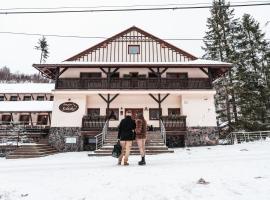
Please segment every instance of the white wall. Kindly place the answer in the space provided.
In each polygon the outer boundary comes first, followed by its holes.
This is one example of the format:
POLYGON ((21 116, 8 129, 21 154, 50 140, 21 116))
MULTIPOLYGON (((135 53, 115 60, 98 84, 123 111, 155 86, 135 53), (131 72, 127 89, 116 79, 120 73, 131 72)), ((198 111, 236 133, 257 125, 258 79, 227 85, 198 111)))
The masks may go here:
POLYGON ((194 95, 190 95, 186 94, 187 95, 182 95, 182 114, 187 116, 187 126, 191 127, 194 126, 216 126, 216 116, 214 102, 214 95, 208 94, 202 95, 204 94, 198 95, 199 94, 194 95))
MULTIPOLYGON (((171 72, 178 73, 176 72, 184 73, 188 73, 188 77, 191 78, 207 78, 207 75, 199 69, 197 68, 170 68, 164 73, 162 75, 163 78, 166 78, 166 73, 168 72, 173 73, 171 72)), ((103 78, 106 78, 106 74, 102 72, 99 68, 70 68, 64 72, 60 77, 61 78, 79 78, 81 72, 101 72, 103 78)), ((129 72, 137 72, 140 74, 144 74, 147 76, 148 76, 148 72, 152 72, 149 69, 145 68, 122 68, 117 71, 118 72, 120 73, 120 77, 123 77, 124 74, 129 74, 129 72)), ((106 69, 105 69, 106 71, 108 70, 106 69)))
MULTIPOLYGON (((110 126, 114 127, 118 126, 120 120, 124 118, 124 113, 126 108, 142 108, 144 111, 144 116, 146 120, 147 120, 149 125, 153 125, 154 127, 159 126, 159 124, 158 120, 149 120, 149 108, 158 108, 158 103, 152 99, 149 95, 145 94, 132 94, 127 95, 121 94, 110 104, 110 108, 119 108, 119 112, 121 111, 121 107, 122 107, 123 115, 119 115, 119 121, 112 121, 110 122, 110 126), (147 110, 144 109, 147 108, 147 110)), ((105 116, 106 112, 106 105, 105 101, 99 96, 97 95, 89 95, 87 98, 87 108, 100 108, 100 114, 105 116)), ((180 95, 169 95, 164 101, 162 104, 162 111, 163 115, 168 115, 168 108, 180 108, 181 103, 181 99, 180 95)), ((161 95, 161 98, 165 96, 166 95, 161 95)), ((112 93, 111 97, 114 96, 112 93)))
POLYGON ((52 116, 52 121, 51 126, 54 127, 81 127, 83 115, 85 115, 86 109, 86 95, 70 94, 66 95, 62 94, 55 94, 54 98, 54 102, 52 116), (73 102, 79 105, 79 109, 77 111, 69 113, 63 112, 59 109, 59 105, 65 102, 73 102), (71 98, 70 99, 70 100, 67 99, 71 98))

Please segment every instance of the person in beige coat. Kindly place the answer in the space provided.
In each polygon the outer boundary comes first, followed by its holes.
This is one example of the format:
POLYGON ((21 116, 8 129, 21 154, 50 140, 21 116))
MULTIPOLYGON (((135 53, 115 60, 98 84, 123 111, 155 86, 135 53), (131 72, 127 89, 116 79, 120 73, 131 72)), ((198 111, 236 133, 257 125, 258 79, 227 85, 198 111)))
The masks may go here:
POLYGON ((136 139, 140 152, 141 157, 141 161, 138 162, 139 165, 144 165, 146 164, 145 159, 145 146, 147 135, 147 124, 145 119, 144 118, 142 113, 138 113, 135 120, 136 124, 136 130, 135 128, 136 135, 136 139))

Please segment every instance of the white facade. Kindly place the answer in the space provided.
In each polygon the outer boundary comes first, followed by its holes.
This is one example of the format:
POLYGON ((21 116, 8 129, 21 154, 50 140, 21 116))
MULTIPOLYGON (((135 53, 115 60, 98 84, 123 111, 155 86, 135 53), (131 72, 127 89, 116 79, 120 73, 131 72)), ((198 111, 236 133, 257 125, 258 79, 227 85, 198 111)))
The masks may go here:
MULTIPOLYGON (((82 119, 84 115, 87 115, 87 108, 100 108, 100 115, 106 116, 106 104, 102 98, 94 91, 91 92, 87 91, 54 91, 54 101, 52 121, 52 127, 81 127, 82 119), (79 109, 72 113, 66 113, 59 110, 59 104, 69 101, 73 102, 79 105, 79 109)), ((187 116, 186 120, 187 126, 193 127, 194 126, 216 126, 216 116, 214 102, 214 97, 215 91, 212 90, 208 91, 166 91, 171 94, 166 98, 162 104, 162 115, 168 115, 168 108, 180 108, 181 115, 187 116)), ((135 108, 139 108, 143 109, 143 114, 149 125, 156 127, 160 126, 158 120, 149 120, 149 108, 158 108, 158 104, 149 96, 147 92, 157 95, 157 91, 138 91, 134 92, 130 91, 122 91, 116 99, 110 104, 110 108, 119 108, 119 120, 109 122, 111 127, 118 127, 120 120, 124 118, 125 109, 135 108), (121 110, 124 113, 121 115, 121 110)), ((120 91, 110 92, 112 96, 120 91)), ((100 94, 107 94, 105 90, 100 94)), ((165 92, 162 97, 166 95, 165 92)))

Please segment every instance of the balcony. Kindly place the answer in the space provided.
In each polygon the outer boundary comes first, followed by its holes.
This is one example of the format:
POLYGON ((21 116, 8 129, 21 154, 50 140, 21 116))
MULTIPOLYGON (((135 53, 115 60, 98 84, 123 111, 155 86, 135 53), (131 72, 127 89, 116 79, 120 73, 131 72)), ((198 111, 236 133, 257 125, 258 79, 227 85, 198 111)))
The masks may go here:
POLYGON ((162 79, 154 78, 112 78, 108 80, 107 78, 93 78, 89 79, 81 78, 59 78, 56 83, 56 89, 145 89, 202 89, 211 89, 212 87, 210 80, 207 78, 198 78, 178 79, 160 78, 162 79))
POLYGON ((161 118, 163 123, 166 130, 167 131, 173 131, 171 130, 177 131, 175 130, 180 131, 185 131, 186 129, 186 116, 180 115, 176 115, 174 116, 162 116, 161 118))

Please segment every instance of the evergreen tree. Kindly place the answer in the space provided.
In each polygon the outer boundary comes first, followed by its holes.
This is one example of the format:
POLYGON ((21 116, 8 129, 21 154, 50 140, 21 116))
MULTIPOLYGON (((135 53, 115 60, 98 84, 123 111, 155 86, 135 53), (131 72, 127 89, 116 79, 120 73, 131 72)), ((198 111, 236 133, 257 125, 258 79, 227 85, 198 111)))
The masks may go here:
MULTIPOLYGON (((230 9, 230 5, 223 0, 214 0, 210 11, 211 15, 207 20, 207 26, 208 30, 204 38, 204 42, 205 46, 204 49, 206 53, 203 58, 214 60, 219 60, 225 62, 233 62, 238 55, 235 48, 235 43, 237 43, 239 24, 237 19, 234 19, 234 10, 230 9)), ((236 98, 234 92, 234 87, 233 83, 235 71, 235 68, 233 68, 223 77, 215 81, 214 85, 217 92, 216 97, 215 95, 218 120, 220 122, 228 121, 230 128, 232 125, 232 121, 236 122, 238 117, 237 116, 236 98)))
POLYGON ((270 128, 270 106, 269 102, 270 96, 270 89, 269 85, 270 77, 270 54, 269 45, 264 38, 264 35, 260 29, 259 23, 254 20, 249 14, 245 14, 242 19, 241 23, 241 27, 240 31, 238 48, 240 57, 239 58, 238 69, 236 75, 238 81, 236 85, 239 97, 240 123, 240 128, 243 128, 245 130, 261 130, 265 129, 270 128))
POLYGON ((48 45, 46 38, 44 36, 40 39, 39 39, 37 47, 36 45, 35 48, 36 49, 41 51, 40 59, 40 63, 42 63, 42 60, 44 63, 49 56, 48 45))

